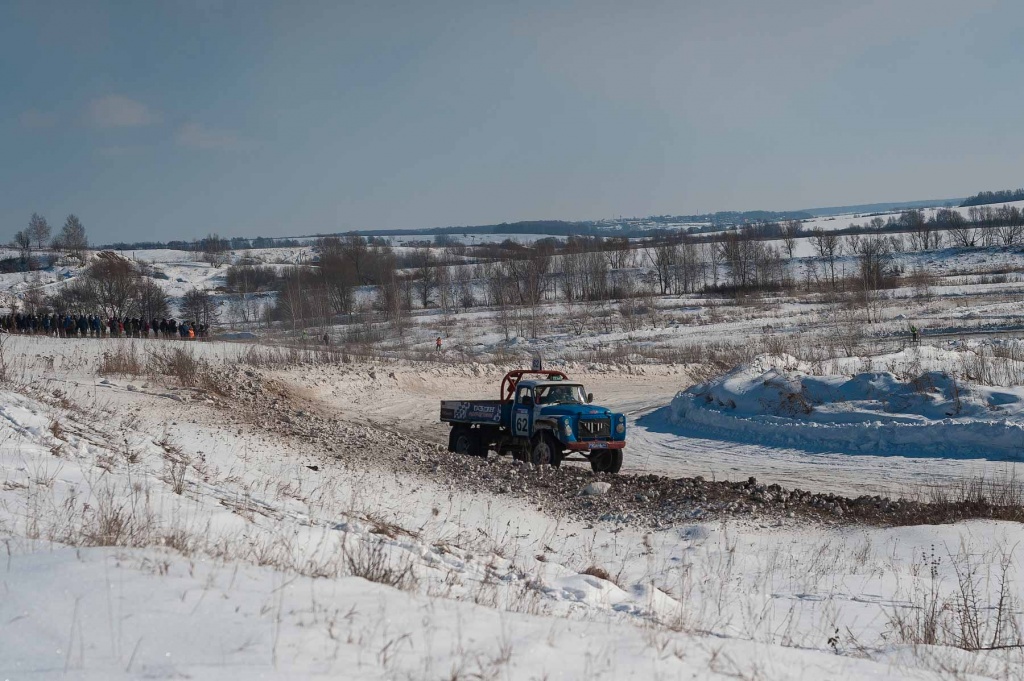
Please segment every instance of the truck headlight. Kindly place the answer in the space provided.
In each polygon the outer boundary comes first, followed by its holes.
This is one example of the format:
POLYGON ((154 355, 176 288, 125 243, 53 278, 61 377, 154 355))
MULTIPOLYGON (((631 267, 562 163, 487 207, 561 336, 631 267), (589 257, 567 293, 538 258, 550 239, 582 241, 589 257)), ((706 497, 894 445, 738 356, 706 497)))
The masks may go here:
POLYGON ((572 427, 570 419, 567 418, 563 420, 563 431, 566 436, 572 436, 572 427))
POLYGON ((625 429, 624 423, 621 422, 617 424, 616 428, 616 432, 619 434, 623 434, 625 429))

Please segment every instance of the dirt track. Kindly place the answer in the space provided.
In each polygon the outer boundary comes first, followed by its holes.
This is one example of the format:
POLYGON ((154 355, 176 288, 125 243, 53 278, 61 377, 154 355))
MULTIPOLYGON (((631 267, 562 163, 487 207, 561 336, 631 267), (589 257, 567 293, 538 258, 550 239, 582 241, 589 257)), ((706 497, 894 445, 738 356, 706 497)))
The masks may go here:
MULTIPOLYGON (((876 495, 837 494, 804 485, 788 487, 747 475, 715 480, 697 474, 685 477, 657 475, 625 468, 619 476, 594 475, 586 464, 567 464, 558 469, 532 466, 493 456, 483 460, 446 452, 444 430, 416 409, 437 399, 430 393, 453 386, 459 396, 486 396, 482 385, 490 384, 493 369, 481 370, 482 376, 452 376, 450 371, 435 372, 405 367, 352 366, 280 371, 267 375, 255 372, 226 398, 236 411, 246 411, 255 423, 281 437, 293 438, 319 452, 326 472, 335 458, 401 475, 424 476, 461 491, 511 496, 558 517, 567 516, 590 522, 613 522, 655 528, 728 516, 773 523, 790 519, 829 523, 912 524, 954 521, 972 517, 1019 519, 1019 507, 1007 509, 956 504, 931 505, 910 501, 895 501, 876 495), (611 482, 608 492, 592 495, 582 493, 594 480, 611 482), (340 393, 350 394, 352 399, 339 401, 340 393)), ((584 380, 596 392, 614 380, 615 387, 607 391, 604 403, 628 411, 628 406, 646 410, 647 400, 665 400, 657 393, 680 379, 664 370, 659 376, 603 377, 591 374, 584 380), (645 398, 636 397, 641 387, 645 398)))

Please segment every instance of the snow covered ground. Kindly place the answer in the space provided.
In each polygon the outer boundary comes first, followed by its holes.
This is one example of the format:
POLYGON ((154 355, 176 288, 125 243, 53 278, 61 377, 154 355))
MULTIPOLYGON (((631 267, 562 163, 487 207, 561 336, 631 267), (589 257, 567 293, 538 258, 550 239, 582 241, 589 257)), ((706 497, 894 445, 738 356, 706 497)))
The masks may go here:
MULTIPOLYGON (((818 229, 825 231, 844 229, 853 224, 865 225, 872 219, 876 217, 886 220, 890 217, 898 218, 902 211, 888 211, 890 212, 866 213, 854 213, 824 216, 802 221, 802 226, 804 230, 810 231, 818 229)), ((1024 210, 1024 201, 1016 201, 991 204, 984 206, 994 210, 1001 207, 1016 207, 1024 210)), ((931 218, 942 208, 921 208, 921 212, 925 219, 931 218)), ((949 209, 957 212, 966 218, 969 214, 970 208, 966 207, 950 206, 949 209)))
MULTIPOLYGON (((9 678, 369 678, 617 679, 738 678, 785 679, 1014 678, 1024 672, 1017 648, 968 653, 959 613, 979 612, 978 635, 986 648, 1014 644, 1023 586, 1015 547, 1024 537, 1019 525, 984 521, 938 527, 878 528, 824 524, 767 516, 655 528, 557 517, 522 495, 483 495, 402 466, 402 461, 450 457, 432 442, 433 395, 458 390, 488 395, 503 367, 394 362, 359 365, 245 364, 251 345, 12 338, 2 348, 8 376, 0 395, 0 526, 4 596, 0 601, 0 668, 9 678), (188 388, 166 374, 100 375, 112 356, 135 352, 140 359, 181 348, 204 365, 211 382, 188 388), (300 422, 343 437, 295 437, 289 424, 300 422), (958 593, 973 588, 976 609, 958 607, 958 593)), ((579 366, 579 374, 612 401, 641 409, 690 382, 685 374, 664 366, 646 375, 579 366)))
MULTIPOLYGON (((250 327, 222 330, 224 342, 99 341, 0 336, 0 639, 0 678, 144 678, 617 679, 1022 678, 1020 524, 982 520, 943 526, 885 527, 749 507, 744 513, 708 515, 700 498, 665 522, 643 523, 625 509, 595 503, 593 517, 562 511, 544 496, 576 479, 563 470, 520 476, 507 460, 464 464, 466 476, 516 482, 491 493, 456 482, 436 406, 440 399, 495 396, 501 376, 536 354, 585 383, 598 402, 629 414, 630 426, 623 475, 606 498, 631 488, 629 503, 665 508, 656 491, 684 477, 748 481, 753 495, 787 495, 777 485, 825 494, 929 497, 981 477, 1012 493, 1022 478, 1024 255, 1017 248, 899 254, 902 269, 928 268, 930 281, 878 293, 868 313, 811 287, 750 298, 687 294, 654 297, 645 311, 627 319, 622 301, 539 305, 536 338, 523 311, 503 328, 500 310, 482 305, 448 315, 416 308, 401 335, 375 322, 382 340, 345 347, 352 361, 326 363, 295 334, 250 327), (922 345, 909 343, 910 324, 922 329, 922 345)), ((175 299, 195 285, 223 293, 224 272, 182 251, 140 251, 130 255, 164 274, 157 282, 175 299)), ((0 292, 9 303, 37 285, 48 291, 77 276, 77 268, 61 264, 38 275, 0 274, 0 292)), ((253 252, 282 270, 310 259, 308 247, 253 252)), ((804 239, 789 266, 800 278, 812 255, 804 239)), ((652 277, 643 255, 623 276, 652 277)), ((365 324, 355 320, 329 330, 340 338, 365 324)), ((580 509, 588 504, 583 482, 569 491, 580 509)), ((853 271, 857 263, 844 257, 836 268, 853 271)))
POLYGON ((1020 460, 1024 455, 1024 387, 983 386, 957 379, 962 353, 915 347, 895 354, 843 362, 857 367, 848 373, 816 375, 814 367, 791 356, 760 356, 709 382, 698 384, 678 394, 671 405, 673 421, 736 437, 814 449, 821 447, 878 455, 903 454, 941 458, 962 457, 1020 460))

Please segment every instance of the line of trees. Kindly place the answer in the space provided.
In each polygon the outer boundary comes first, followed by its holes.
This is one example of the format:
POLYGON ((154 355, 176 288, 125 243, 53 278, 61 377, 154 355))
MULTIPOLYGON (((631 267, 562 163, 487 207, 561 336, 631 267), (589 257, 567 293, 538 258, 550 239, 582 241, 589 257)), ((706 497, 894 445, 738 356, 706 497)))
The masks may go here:
MULTIPOLYGON (((108 250, 128 251, 135 250, 162 250, 203 251, 203 240, 172 240, 166 242, 158 241, 116 242, 100 246, 101 249, 108 250)), ((229 250, 239 251, 250 250, 258 250, 274 248, 296 248, 301 247, 305 244, 299 239, 258 237, 252 239, 243 237, 225 237, 229 250)))
POLYGON ((169 317, 169 300, 166 293, 155 281, 145 276, 137 265, 123 258, 114 256, 97 258, 73 280, 45 300, 45 305, 53 311, 80 314, 98 314, 108 318, 125 319, 129 318, 152 319, 169 317))
POLYGON ((989 204, 1011 202, 1024 200, 1024 188, 1020 188, 1015 190, 987 191, 980 192, 964 200, 960 205, 960 207, 976 206, 989 204))
MULTIPOLYGON (((41 281, 27 291, 22 300, 24 311, 29 314, 64 313, 98 315, 104 318, 149 320, 170 318, 172 314, 169 296, 147 273, 143 266, 108 252, 93 260, 75 279, 48 296, 44 294, 41 281)), ((178 308, 178 315, 182 319, 213 328, 219 323, 221 306, 209 290, 194 287, 184 294, 178 308)))
POLYGON ((900 253, 949 247, 1012 246, 1024 244, 1024 219, 1017 208, 980 206, 964 212, 944 208, 929 216, 917 209, 886 217, 878 216, 852 230, 805 231, 799 221, 761 222, 709 238, 676 232, 641 241, 593 236, 541 239, 530 245, 513 242, 468 247, 448 238, 444 244, 395 250, 382 242, 351 235, 318 239, 312 260, 295 268, 275 268, 244 258, 227 268, 226 281, 236 318, 250 322, 282 322, 295 329, 346 322, 350 329, 364 321, 367 329, 383 323, 404 335, 414 309, 437 310, 436 323, 443 329, 453 329, 456 313, 482 304, 491 308, 504 335, 535 336, 545 321, 544 305, 559 301, 575 329, 599 320, 618 319, 626 328, 657 315, 655 296, 716 292, 740 296, 805 287, 809 291, 831 292, 858 301, 870 313, 886 290, 907 282, 896 258, 900 253), (816 257, 802 260, 800 270, 790 265, 799 239, 807 239, 816 257))
POLYGON ((67 255, 82 260, 89 246, 85 228, 79 218, 73 214, 67 217, 60 232, 51 239, 52 230, 46 218, 36 213, 33 213, 26 228, 15 233, 10 243, 10 247, 17 250, 24 269, 30 269, 32 260, 32 248, 43 251, 48 245, 51 250, 63 252, 67 255))

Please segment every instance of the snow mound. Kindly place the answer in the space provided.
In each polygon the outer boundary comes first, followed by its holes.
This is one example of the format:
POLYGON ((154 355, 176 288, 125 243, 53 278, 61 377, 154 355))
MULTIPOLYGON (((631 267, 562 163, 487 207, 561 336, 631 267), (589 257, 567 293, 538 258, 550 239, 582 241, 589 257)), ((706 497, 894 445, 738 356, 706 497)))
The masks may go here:
POLYGON ((721 377, 678 393, 671 404, 670 419, 676 424, 735 439, 859 453, 985 458, 1024 458, 1024 387, 988 387, 958 380, 952 373, 936 370, 903 377, 887 371, 866 371, 849 375, 810 375, 808 366, 793 357, 764 355, 737 367, 721 377))

